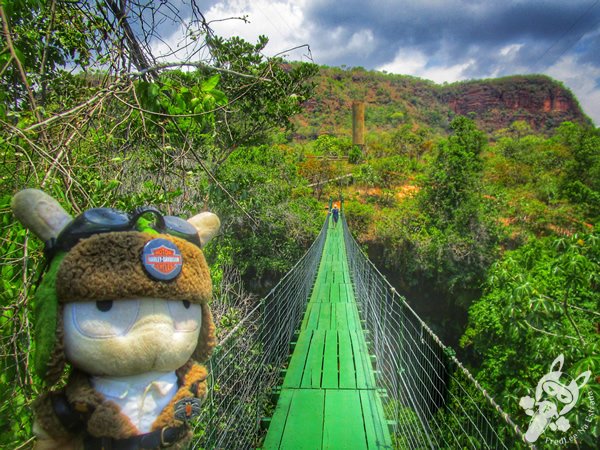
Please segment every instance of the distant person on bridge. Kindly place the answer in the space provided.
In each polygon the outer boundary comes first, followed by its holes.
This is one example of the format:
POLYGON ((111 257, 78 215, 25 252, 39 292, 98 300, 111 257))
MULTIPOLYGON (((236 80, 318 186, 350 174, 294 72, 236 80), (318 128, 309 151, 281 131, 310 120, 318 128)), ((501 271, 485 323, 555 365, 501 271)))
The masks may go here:
POLYGON ((336 227, 339 217, 339 210, 337 206, 338 205, 334 205, 332 209, 333 225, 334 229, 336 227))

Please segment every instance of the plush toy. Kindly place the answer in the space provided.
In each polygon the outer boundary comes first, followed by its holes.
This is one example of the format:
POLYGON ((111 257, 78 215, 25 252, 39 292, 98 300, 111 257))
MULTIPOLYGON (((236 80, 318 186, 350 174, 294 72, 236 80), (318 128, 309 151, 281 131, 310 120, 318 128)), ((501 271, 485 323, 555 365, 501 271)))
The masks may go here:
POLYGON ((185 448, 191 437, 189 421, 200 412, 200 401, 207 393, 207 371, 199 362, 206 361, 215 344, 215 330, 208 304, 211 297, 211 278, 201 247, 219 231, 220 221, 213 213, 203 213, 186 220, 164 215, 154 208, 146 207, 127 213, 107 208, 90 209, 74 219, 51 197, 38 190, 28 189, 15 194, 12 204, 13 212, 20 222, 44 241, 47 267, 35 295, 36 337, 35 368, 49 388, 34 403, 36 447, 40 449, 126 449, 185 448), (71 369, 65 383, 63 375, 65 364, 71 369))

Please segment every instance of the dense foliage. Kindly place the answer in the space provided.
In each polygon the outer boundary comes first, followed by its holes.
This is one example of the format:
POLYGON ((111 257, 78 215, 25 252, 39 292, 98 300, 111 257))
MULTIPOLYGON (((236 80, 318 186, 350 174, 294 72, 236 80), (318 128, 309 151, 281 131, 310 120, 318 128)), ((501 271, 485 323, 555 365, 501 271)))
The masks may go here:
MULTIPOLYGON (((595 232, 561 238, 549 237, 536 240, 518 249, 507 253, 491 269, 487 278, 484 296, 472 305, 469 312, 469 326, 461 340, 462 345, 473 350, 479 366, 479 377, 513 417, 521 422, 524 428, 530 419, 519 405, 521 397, 532 396, 539 379, 549 371, 552 362, 560 353, 565 355, 565 371, 574 377, 590 369, 593 377, 580 393, 581 400, 569 418, 574 431, 587 424, 592 428, 579 435, 579 441, 593 447, 600 432, 599 411, 595 410, 592 399, 600 398, 600 387, 596 378, 600 370, 600 291, 600 236, 595 232)), ((561 432, 550 434, 550 438, 560 440, 561 432)))

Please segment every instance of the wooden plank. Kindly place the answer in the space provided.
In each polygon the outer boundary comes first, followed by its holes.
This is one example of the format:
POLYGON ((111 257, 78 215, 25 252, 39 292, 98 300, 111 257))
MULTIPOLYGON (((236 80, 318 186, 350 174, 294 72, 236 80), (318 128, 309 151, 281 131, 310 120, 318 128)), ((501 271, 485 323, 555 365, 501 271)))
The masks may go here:
POLYGON ((284 389, 281 393, 278 400, 264 443, 262 447, 263 450, 272 450, 279 449, 281 441, 286 425, 293 396, 294 390, 284 389))
POLYGON ((301 330, 305 330, 308 326, 309 320, 313 311, 314 305, 316 304, 312 303, 308 303, 307 306, 301 325, 301 330))
POLYGON ((339 295, 338 293, 339 301, 339 302, 344 303, 348 303, 350 299, 348 293, 347 288, 345 283, 341 283, 338 285, 339 295))
POLYGON ((317 388, 321 386, 321 382, 323 366, 323 358, 325 339, 325 331, 317 329, 313 331, 313 336, 308 354, 300 387, 305 388, 317 388))
POLYGON ((315 286, 314 292, 310 300, 311 303, 319 303, 323 302, 324 298, 325 300, 329 294, 329 291, 327 285, 323 282, 325 281, 320 281, 318 280, 315 286))
POLYGON ((311 303, 309 305, 311 314, 306 322, 306 327, 304 328, 312 330, 317 329, 320 315, 320 311, 322 304, 320 303, 311 303))
POLYGON ((346 389, 356 389, 357 385, 356 382, 355 365, 350 332, 346 330, 338 330, 339 352, 339 366, 340 368, 339 387, 346 389))
POLYGON ((337 304, 333 304, 332 317, 332 322, 335 321, 335 327, 339 330, 344 330, 348 329, 348 316, 347 311, 349 305, 344 303, 339 303, 337 304))
POLYGON ((358 311, 358 309, 355 303, 348 303, 347 315, 348 319, 348 329, 361 330, 362 328, 358 311))
POLYGON ((321 386, 323 388, 338 388, 339 384, 338 352, 338 335, 337 330, 328 330, 325 335, 324 363, 323 366, 323 374, 321 386))
POLYGON ((356 381, 358 389, 374 388, 373 377, 370 368, 365 357, 365 353, 367 353, 362 331, 350 331, 350 336, 352 343, 353 356, 354 360, 356 375, 356 381))
POLYGON ((374 421, 375 425, 380 427, 381 431, 382 440, 387 447, 383 448, 393 448, 392 435, 393 433, 390 432, 390 428, 389 423, 386 418, 384 411, 383 403, 383 399, 381 395, 381 391, 377 390, 371 391, 373 396, 374 402, 373 404, 376 408, 374 421))
POLYGON ((338 284, 338 266, 337 262, 332 266, 331 273, 330 286, 334 286, 338 284))
POLYGON ((383 406, 376 390, 360 390, 360 396, 367 444, 369 449, 391 449, 392 445, 391 438, 383 412, 383 406))
POLYGON ((352 285, 348 283, 345 283, 340 286, 340 292, 341 290, 340 297, 344 296, 343 297, 345 298, 347 302, 353 302, 355 301, 354 296, 354 294, 352 285))
POLYGON ((353 390, 325 390, 325 407, 323 437, 322 449, 349 449, 356 450, 368 448, 362 418, 362 411, 360 401, 359 391, 353 390))
POLYGON ((331 285, 330 286, 330 292, 329 296, 331 304, 332 303, 340 303, 340 297, 339 284, 333 284, 331 285))
POLYGON ((321 304, 319 321, 318 322, 318 329, 331 329, 332 317, 332 304, 328 303, 321 304))
POLYGON ((364 334, 360 330, 361 337, 360 339, 362 343, 361 344, 360 356, 362 361, 366 377, 367 388, 375 388, 376 386, 375 376, 368 349, 367 345, 364 338, 364 334))
POLYGON ((300 390, 295 390, 285 426, 284 432, 281 440, 280 449, 294 450, 312 450, 322 448, 325 391, 318 389, 302 389, 300 390))
POLYGON ((301 382, 304 372, 312 338, 313 330, 305 330, 300 335, 297 342, 287 370, 283 385, 283 387, 300 387, 301 382))

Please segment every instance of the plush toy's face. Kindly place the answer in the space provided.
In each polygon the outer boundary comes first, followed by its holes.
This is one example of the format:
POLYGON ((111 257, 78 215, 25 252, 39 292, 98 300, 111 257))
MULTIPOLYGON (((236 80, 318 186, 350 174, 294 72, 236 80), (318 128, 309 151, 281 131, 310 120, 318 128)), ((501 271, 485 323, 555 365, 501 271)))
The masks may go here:
POLYGON ((112 301, 80 302, 66 304, 63 311, 64 338, 65 352, 68 360, 75 366, 92 375, 115 376, 133 375, 153 371, 172 371, 182 366, 191 356, 197 344, 202 320, 201 306, 184 301, 174 301, 144 298, 112 301))

